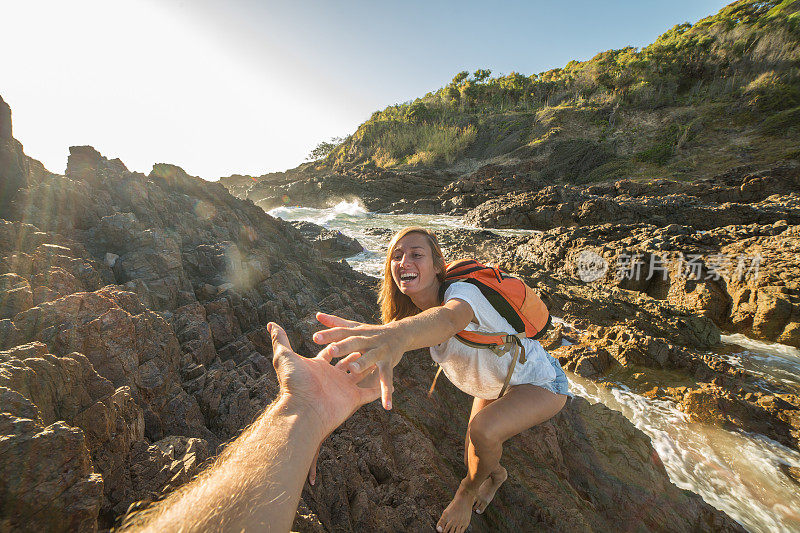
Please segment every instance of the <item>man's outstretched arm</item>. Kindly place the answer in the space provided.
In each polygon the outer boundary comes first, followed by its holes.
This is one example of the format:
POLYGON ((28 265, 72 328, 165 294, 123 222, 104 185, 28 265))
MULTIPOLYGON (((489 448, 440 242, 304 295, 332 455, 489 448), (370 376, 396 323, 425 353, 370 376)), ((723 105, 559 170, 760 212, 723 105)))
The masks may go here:
POLYGON ((125 528, 146 531, 204 531, 208 530, 253 531, 288 531, 293 521, 306 474, 322 440, 362 405, 380 397, 379 386, 359 387, 358 382, 368 374, 347 374, 335 368, 321 356, 309 359, 292 352, 283 329, 272 323, 268 326, 273 342, 273 361, 281 386, 280 394, 258 419, 227 447, 214 464, 192 481, 162 501, 130 518, 125 528))

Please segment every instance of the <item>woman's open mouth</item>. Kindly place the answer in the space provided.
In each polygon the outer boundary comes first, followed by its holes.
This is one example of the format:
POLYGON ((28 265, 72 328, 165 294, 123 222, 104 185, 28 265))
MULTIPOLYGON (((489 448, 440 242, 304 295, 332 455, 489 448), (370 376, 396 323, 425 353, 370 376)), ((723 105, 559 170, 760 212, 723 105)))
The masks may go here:
POLYGON ((410 282, 414 280, 418 277, 418 273, 404 273, 399 276, 401 277, 400 278, 401 282, 406 283, 410 282))

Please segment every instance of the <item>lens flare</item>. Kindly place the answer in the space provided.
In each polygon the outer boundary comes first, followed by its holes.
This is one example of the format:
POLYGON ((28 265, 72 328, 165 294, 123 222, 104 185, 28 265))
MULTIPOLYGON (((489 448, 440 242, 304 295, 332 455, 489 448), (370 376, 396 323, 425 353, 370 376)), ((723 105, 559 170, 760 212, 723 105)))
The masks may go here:
POLYGON ((199 218, 207 220, 213 218, 216 214, 216 208, 211 204, 203 200, 197 200, 194 205, 194 210, 196 214, 199 218))

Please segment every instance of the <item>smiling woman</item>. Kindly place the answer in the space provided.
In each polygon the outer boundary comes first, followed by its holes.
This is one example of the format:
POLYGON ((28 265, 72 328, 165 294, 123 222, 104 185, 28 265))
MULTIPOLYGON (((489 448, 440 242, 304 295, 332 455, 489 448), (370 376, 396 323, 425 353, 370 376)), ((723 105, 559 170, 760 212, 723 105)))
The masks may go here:
POLYGON ((430 293, 434 283, 442 283, 444 279, 445 263, 441 249, 433 233, 426 229, 418 227, 409 227, 400 231, 394 236, 389 245, 389 251, 387 255, 390 259, 385 262, 383 279, 378 300, 381 310, 382 321, 386 323, 408 317, 440 302, 421 302, 425 307, 414 305, 413 295, 424 298, 430 293))
MULTIPOLYGON (((465 441, 464 460, 467 472, 451 502, 443 512, 437 526, 439 532, 461 533, 469 526, 472 511, 482 513, 508 475, 499 462, 504 442, 515 435, 552 417, 561 410, 569 395, 566 376, 557 361, 545 351, 537 341, 514 329, 475 284, 446 278, 447 266, 435 235, 423 227, 408 227, 397 233, 390 242, 379 299, 384 325, 363 324, 320 313, 317 318, 330 329, 315 333, 314 341, 328 346, 320 353, 327 357, 343 357, 336 366, 359 374, 376 369, 380 380, 384 407, 391 409, 392 369, 400 360, 404 352, 430 346, 431 355, 454 385, 474 398, 465 441), (457 340, 456 335, 467 331, 510 337, 517 335, 524 355, 516 366, 516 355, 457 340)), ((499 284, 512 283, 509 276, 499 276, 499 284)))

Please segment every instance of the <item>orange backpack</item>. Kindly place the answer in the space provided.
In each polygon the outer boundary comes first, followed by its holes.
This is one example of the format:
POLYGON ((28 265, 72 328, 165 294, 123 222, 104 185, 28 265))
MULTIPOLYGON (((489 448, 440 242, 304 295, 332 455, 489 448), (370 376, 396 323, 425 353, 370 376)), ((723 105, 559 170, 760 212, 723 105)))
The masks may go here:
MULTIPOLYGON (((443 302, 445 289, 456 280, 474 284, 500 315, 507 320, 515 331, 511 332, 495 332, 463 331, 455 336, 459 341, 471 347, 489 349, 500 357, 513 350, 511 364, 499 397, 503 395, 507 389, 519 355, 520 362, 524 364, 526 360, 525 349, 520 340, 522 338, 538 339, 544 335, 551 323, 551 318, 546 306, 537 293, 520 279, 510 275, 499 268, 485 265, 474 260, 465 259, 447 263, 445 271, 445 282, 440 286, 439 300, 443 302)), ((441 371, 440 366, 428 394, 432 394, 438 376, 441 371)))

